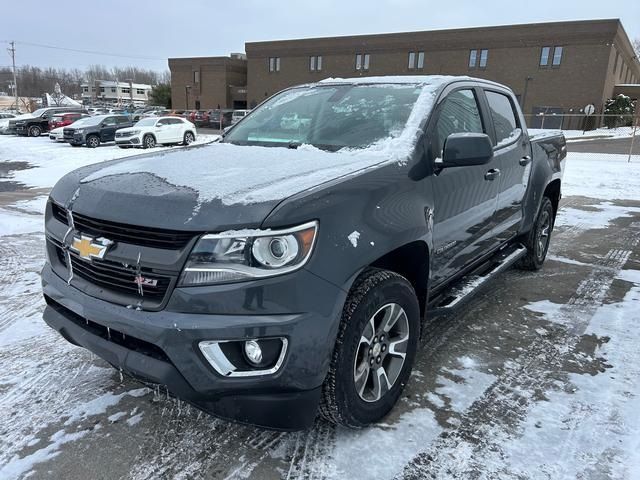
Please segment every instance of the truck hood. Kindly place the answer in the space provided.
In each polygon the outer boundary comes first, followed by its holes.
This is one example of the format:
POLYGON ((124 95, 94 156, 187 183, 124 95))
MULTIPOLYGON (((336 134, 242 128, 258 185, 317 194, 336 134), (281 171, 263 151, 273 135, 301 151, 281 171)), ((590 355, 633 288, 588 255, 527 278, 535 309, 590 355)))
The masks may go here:
POLYGON ((171 150, 160 153, 112 161, 79 169, 62 178, 50 193, 54 201, 78 213, 110 221, 150 227, 199 231, 219 231, 236 228, 254 228, 259 226, 276 205, 286 198, 304 191, 317 188, 323 183, 395 160, 384 150, 357 150, 328 152, 304 145, 296 149, 274 147, 240 146, 219 143, 171 150))

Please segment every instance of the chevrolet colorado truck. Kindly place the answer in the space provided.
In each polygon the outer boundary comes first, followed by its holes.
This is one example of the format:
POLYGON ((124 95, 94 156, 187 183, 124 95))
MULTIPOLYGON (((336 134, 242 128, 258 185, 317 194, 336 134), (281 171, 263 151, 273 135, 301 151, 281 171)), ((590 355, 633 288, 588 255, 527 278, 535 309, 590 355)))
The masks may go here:
POLYGON ((410 376, 426 320, 457 309, 487 281, 512 265, 531 271, 543 267, 558 207, 566 148, 561 132, 530 137, 513 91, 499 84, 467 77, 406 76, 327 80, 288 89, 272 96, 227 131, 219 142, 86 166, 63 177, 52 190, 46 210, 47 261, 41 276, 47 305, 43 319, 66 339, 93 352, 117 368, 147 383, 164 385, 171 393, 217 416, 269 428, 293 430, 309 427, 318 413, 333 423, 356 428, 378 421, 393 408, 410 376))

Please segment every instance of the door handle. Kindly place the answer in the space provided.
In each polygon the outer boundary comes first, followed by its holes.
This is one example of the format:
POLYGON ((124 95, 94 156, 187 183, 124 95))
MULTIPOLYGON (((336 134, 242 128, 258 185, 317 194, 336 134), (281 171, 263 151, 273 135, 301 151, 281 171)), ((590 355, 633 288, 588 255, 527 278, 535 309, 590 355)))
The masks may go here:
POLYGON ((491 169, 485 173, 484 178, 485 180, 492 181, 497 178, 500 174, 501 173, 499 169, 491 169))
POLYGON ((522 166, 526 166, 531 160, 531 156, 527 155, 525 155, 519 160, 519 164, 522 166))

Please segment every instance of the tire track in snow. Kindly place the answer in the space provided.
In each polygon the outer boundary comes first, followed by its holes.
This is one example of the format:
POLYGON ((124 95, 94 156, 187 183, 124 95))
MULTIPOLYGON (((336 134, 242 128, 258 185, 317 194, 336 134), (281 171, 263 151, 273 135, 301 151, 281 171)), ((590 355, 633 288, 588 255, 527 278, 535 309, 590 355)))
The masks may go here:
POLYGON ((550 387, 554 379, 554 371, 562 370, 562 364, 566 356, 572 352, 597 309, 605 298, 617 274, 626 263, 631 253, 629 248, 637 245, 637 232, 621 237, 621 248, 611 250, 596 263, 602 268, 596 268, 580 284, 569 302, 560 308, 559 314, 567 328, 555 328, 553 335, 537 337, 514 362, 510 362, 504 372, 464 414, 458 427, 440 436, 438 441, 416 456, 398 477, 406 479, 437 478, 467 478, 475 472, 487 472, 487 458, 497 457, 498 468, 489 474, 518 477, 504 470, 505 466, 500 461, 501 444, 526 417, 529 410, 536 399, 536 392, 545 392, 545 386, 550 387))

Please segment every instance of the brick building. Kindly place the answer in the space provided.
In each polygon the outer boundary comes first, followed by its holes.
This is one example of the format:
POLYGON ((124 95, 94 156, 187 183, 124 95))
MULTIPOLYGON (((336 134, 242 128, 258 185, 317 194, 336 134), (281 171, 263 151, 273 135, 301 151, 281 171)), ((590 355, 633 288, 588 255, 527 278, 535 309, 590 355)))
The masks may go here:
POLYGON ((244 54, 232 54, 228 57, 172 58, 168 60, 171 76, 172 107, 178 109, 195 109, 228 108, 241 109, 246 108, 246 96, 247 62, 244 54))
MULTIPOLYGON (((410 74, 433 74, 466 75, 493 80, 510 86, 516 92, 525 113, 553 112, 558 113, 579 112, 586 104, 593 104, 598 112, 602 110, 604 102, 619 92, 635 94, 640 88, 634 86, 640 82, 640 63, 619 19, 606 19, 413 32, 246 43, 246 95, 243 99, 250 108, 282 89, 293 85, 317 81, 329 77, 343 77, 410 74)), ((206 62, 221 62, 220 58, 204 59, 170 59, 174 104, 179 108, 183 106, 185 84, 199 68, 202 72, 201 83, 218 82, 199 91, 204 92, 210 88, 225 91, 225 85, 243 83, 240 79, 232 81, 204 75, 206 62)), ((201 108, 215 107, 219 100, 207 101, 202 96, 201 108)), ((229 101, 226 106, 233 107, 229 101)))

